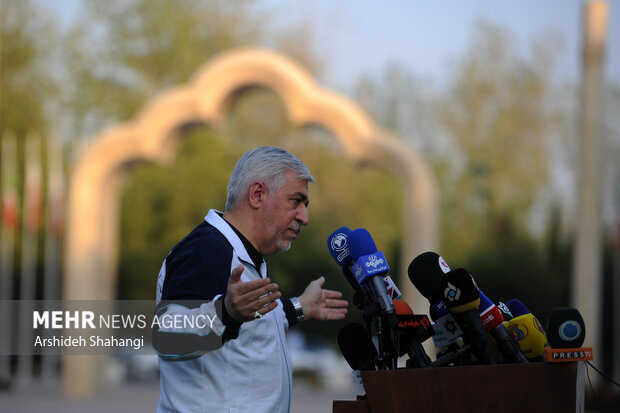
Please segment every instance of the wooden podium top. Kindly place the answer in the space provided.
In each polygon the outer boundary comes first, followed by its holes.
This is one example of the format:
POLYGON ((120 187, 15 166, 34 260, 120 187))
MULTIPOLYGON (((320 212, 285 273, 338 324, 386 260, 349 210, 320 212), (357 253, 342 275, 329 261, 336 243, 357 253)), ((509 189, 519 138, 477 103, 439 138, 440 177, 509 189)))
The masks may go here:
POLYGON ((539 363, 409 369, 362 372, 362 378, 368 401, 334 401, 333 413, 363 412, 368 413, 412 412, 419 413, 460 413, 468 411, 513 413, 536 412, 562 412, 583 411, 584 394, 583 371, 582 363, 574 363, 551 364, 539 363))

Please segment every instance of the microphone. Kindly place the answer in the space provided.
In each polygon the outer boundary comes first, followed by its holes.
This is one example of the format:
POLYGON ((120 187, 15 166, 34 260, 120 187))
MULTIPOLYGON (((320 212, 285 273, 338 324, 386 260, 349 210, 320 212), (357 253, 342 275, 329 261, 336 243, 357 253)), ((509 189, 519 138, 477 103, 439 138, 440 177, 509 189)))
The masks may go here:
POLYGON ((541 361, 545 346, 547 345, 547 339, 543 327, 536 317, 532 313, 528 313, 516 317, 509 321, 507 329, 523 353, 529 360, 536 361, 541 361))
POLYGON ((328 236, 327 243, 328 249, 331 255, 336 262, 342 269, 343 274, 348 282, 355 291, 360 290, 360 286, 350 269, 350 265, 352 264, 352 259, 349 248, 348 241, 348 237, 352 231, 348 227, 344 226, 337 229, 328 236))
MULTIPOLYGON (((328 249, 332 257, 342 269, 343 274, 348 282, 355 291, 360 291, 360 286, 351 270, 351 266, 353 265, 352 258, 349 248, 348 242, 348 238, 352 230, 345 226, 337 229, 328 236, 327 243, 328 249)), ((390 276, 388 274, 384 279, 388 293, 391 296, 392 300, 400 298, 402 294, 390 276)))
POLYGON ((497 364, 497 359, 492 344, 484 327, 478 311, 480 303, 480 294, 470 274, 464 268, 459 268, 446 273, 440 281, 440 290, 442 293, 444 302, 464 331, 464 338, 467 343, 471 343, 474 354, 479 361, 485 364, 497 364))
MULTIPOLYGON (((436 335, 432 336, 435 346, 439 348, 451 346, 459 341, 463 334, 463 331, 450 312, 442 300, 438 300, 435 304, 430 305, 429 312, 431 318, 434 322, 433 327, 436 335)), ((455 347, 450 348, 454 349, 455 347)))
POLYGON ((506 305, 513 316, 506 328, 525 356, 532 361, 541 361, 545 346, 547 345, 547 338, 543 326, 539 321, 523 303, 518 299, 513 299, 506 302, 506 305))
POLYGON ((435 303, 442 299, 440 282, 444 275, 451 270, 444 259, 438 254, 432 251, 428 251, 417 256, 410 264, 408 268, 408 276, 413 284, 424 297, 428 299, 430 303, 435 303))
POLYGON ((353 370, 360 371, 367 371, 376 370, 375 365, 375 359, 378 354, 370 336, 365 328, 358 323, 351 323, 342 327, 339 332, 337 339, 340 350, 348 364, 353 370))
POLYGON ((593 352, 591 347, 582 347, 585 337, 585 325, 582 316, 576 308, 568 307, 557 307, 552 310, 547 325, 547 336, 550 347, 545 347, 544 361, 549 362, 568 362, 593 360, 593 352))
POLYGON ((528 360, 503 325, 504 318, 500 310, 483 292, 479 290, 480 298, 480 302, 479 313, 484 327, 492 336, 496 342, 501 354, 508 358, 508 360, 517 363, 528 363, 528 360))
POLYGON ((576 308, 568 307, 557 307, 552 310, 547 323, 547 334, 548 344, 554 348, 578 348, 582 346, 585 339, 586 328, 582 317, 580 313, 576 308))
POLYGON ((351 231, 348 239, 349 247, 353 262, 353 272, 358 283, 361 286, 367 285, 370 289, 378 302, 381 313, 385 317, 393 328, 397 323, 394 307, 390 295, 388 294, 384 278, 389 270, 389 267, 383 253, 377 250, 376 246, 369 232, 366 229, 361 228, 351 231))
MULTIPOLYGON (((364 385, 360 373, 362 371, 371 371, 376 370, 375 365, 375 360, 377 356, 377 351, 367 330, 361 325, 357 323, 351 323, 342 327, 339 331, 337 341, 342 354, 353 371, 353 375, 362 389, 364 389, 364 385)), ((365 396, 358 396, 358 398, 365 398, 365 396)))
POLYGON ((531 313, 529 309, 518 299, 513 299, 505 303, 513 317, 517 317, 522 315, 529 314, 531 313))
POLYGON ((412 283, 424 297, 426 297, 430 303, 429 314, 434 322, 433 327, 436 333, 432 338, 436 347, 451 350, 458 350, 457 342, 463 334, 461 328, 447 308, 442 300, 440 281, 450 269, 443 257, 436 253, 431 251, 427 251, 419 255, 412 260, 408 268, 408 275, 412 283))
POLYGON ((420 368, 428 366, 431 361, 421 344, 424 341, 434 334, 430 321, 426 315, 415 315, 409 305, 405 302, 401 300, 394 300, 393 303, 398 321, 397 327, 394 333, 394 341, 399 356, 408 355, 407 367, 416 367, 420 368))

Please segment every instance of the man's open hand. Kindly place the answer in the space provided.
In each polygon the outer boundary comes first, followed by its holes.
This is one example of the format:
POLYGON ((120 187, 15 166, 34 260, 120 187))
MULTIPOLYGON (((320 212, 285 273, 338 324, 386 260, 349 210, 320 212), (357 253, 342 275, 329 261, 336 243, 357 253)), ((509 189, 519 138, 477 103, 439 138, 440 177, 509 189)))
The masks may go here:
POLYGON ((240 265, 233 270, 229 279, 226 296, 224 302, 229 315, 234 319, 241 322, 254 320, 257 312, 261 316, 269 312, 277 307, 276 300, 280 298, 281 294, 278 290, 278 285, 271 282, 269 278, 263 278, 246 282, 241 282, 241 275, 244 269, 243 265, 240 265))
POLYGON ((339 299, 342 297, 342 293, 337 291, 321 289, 325 282, 325 277, 320 277, 309 284, 302 295, 298 297, 303 310, 305 319, 332 320, 339 320, 344 318, 347 312, 348 301, 339 299))

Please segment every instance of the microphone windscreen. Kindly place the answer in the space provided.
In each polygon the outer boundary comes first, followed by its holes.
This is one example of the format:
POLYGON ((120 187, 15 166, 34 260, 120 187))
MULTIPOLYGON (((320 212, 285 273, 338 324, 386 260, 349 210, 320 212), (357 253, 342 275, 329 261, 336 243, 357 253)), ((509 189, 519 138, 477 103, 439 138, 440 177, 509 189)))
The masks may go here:
POLYGON ((327 239, 327 244, 330 254, 340 267, 344 268, 352 262, 352 258, 349 250, 348 237, 352 231, 344 225, 343 227, 339 228, 330 234, 327 239))
POLYGON ((547 337, 549 345, 554 348, 578 348, 582 346, 585 339, 585 324, 580 313, 576 308, 566 307, 558 307, 553 309, 549 317, 547 325, 547 337))
POLYGON ((408 275, 411 281, 421 294, 428 299, 431 304, 441 299, 440 281, 444 274, 451 270, 445 260, 438 254, 432 251, 428 251, 419 255, 412 260, 408 268, 408 275))
POLYGON ((393 300, 393 304, 395 311, 396 315, 412 315, 414 314, 412 309, 411 308, 405 301, 396 299, 397 300, 393 300))
POLYGON ((508 327, 507 329, 525 356, 530 360, 541 357, 547 344, 547 338, 541 323, 530 313, 528 313, 514 318, 508 322, 508 327))
POLYGON ((353 261, 356 261, 362 256, 370 254, 377 252, 377 249, 373 239, 369 232, 365 228, 360 228, 351 231, 348 238, 349 248, 351 256, 353 261))
POLYGON ((346 361, 353 370, 374 370, 374 360, 377 355, 377 351, 367 330, 361 325, 357 323, 351 323, 342 327, 339 332, 337 340, 340 349, 346 361))
POLYGON ((514 318, 521 316, 522 315, 529 314, 532 312, 518 299, 513 299, 505 303, 513 317, 514 318))
POLYGON ((461 313, 473 309, 477 309, 480 303, 480 294, 478 289, 475 285, 471 276, 464 268, 458 268, 447 273, 440 281, 440 290, 443 295, 442 299, 451 313, 461 313))

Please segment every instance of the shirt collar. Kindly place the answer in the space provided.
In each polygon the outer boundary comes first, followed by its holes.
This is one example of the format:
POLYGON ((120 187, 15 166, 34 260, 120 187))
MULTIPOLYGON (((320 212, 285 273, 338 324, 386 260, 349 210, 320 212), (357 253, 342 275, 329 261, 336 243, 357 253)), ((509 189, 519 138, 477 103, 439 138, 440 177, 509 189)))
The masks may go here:
POLYGON ((205 217, 205 221, 212 225, 224 235, 233 247, 241 259, 247 262, 251 262, 260 271, 261 266, 264 261, 263 258, 249 241, 235 228, 232 225, 222 218, 223 212, 213 209, 211 209, 205 217))
POLYGON ((263 257, 256 249, 246 237, 234 226, 229 222, 224 219, 230 226, 238 236, 243 244, 250 257, 256 268, 260 268, 263 261, 263 257))

